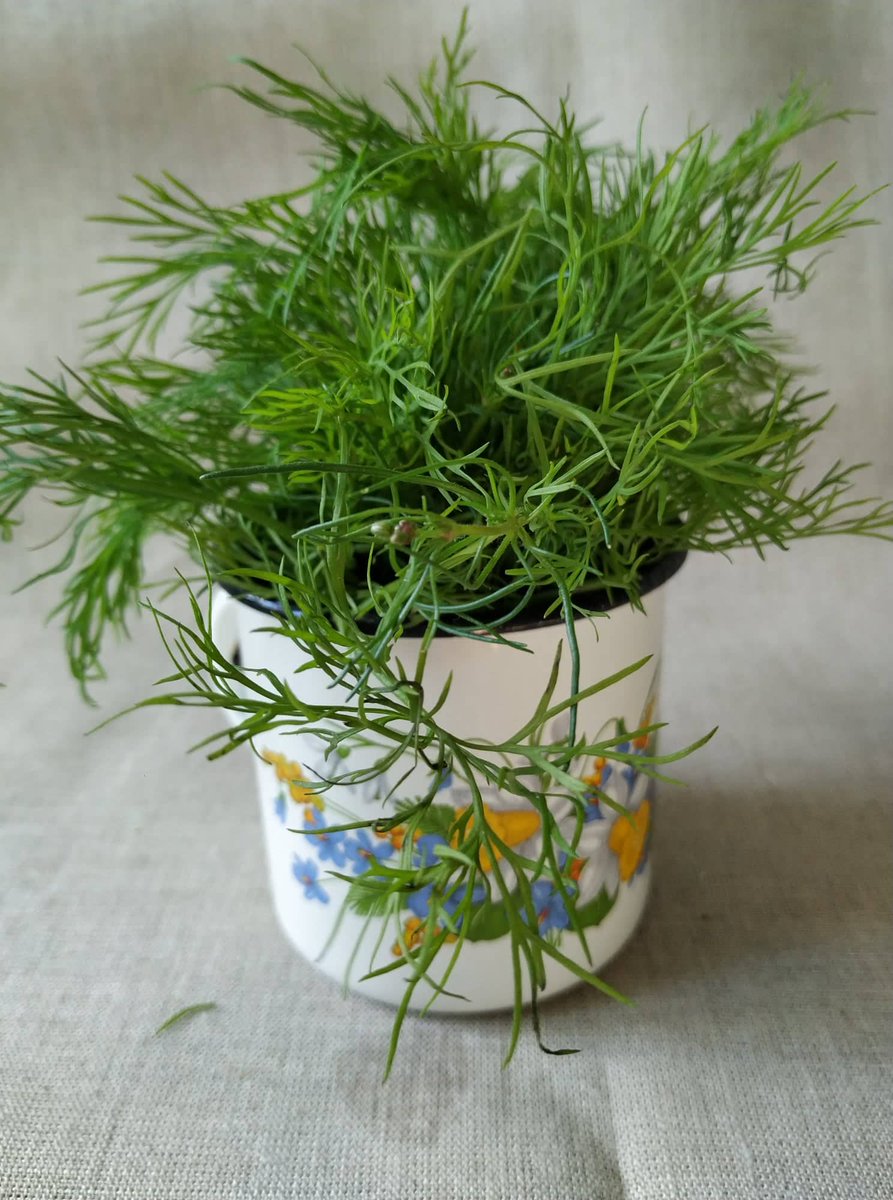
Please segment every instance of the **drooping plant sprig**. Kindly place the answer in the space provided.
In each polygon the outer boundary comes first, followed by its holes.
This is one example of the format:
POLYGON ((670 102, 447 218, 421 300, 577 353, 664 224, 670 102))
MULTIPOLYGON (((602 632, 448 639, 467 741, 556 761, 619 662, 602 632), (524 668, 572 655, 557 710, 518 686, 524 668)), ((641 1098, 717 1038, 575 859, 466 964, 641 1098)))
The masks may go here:
MULTIPOLYGON (((295 639, 350 699, 315 708, 300 699, 298 684, 240 670, 215 648, 197 600, 193 628, 156 612, 177 667, 158 703, 227 705, 243 715, 223 749, 280 729, 317 736, 329 749, 334 772, 321 789, 360 782, 363 773, 335 769, 340 742, 362 734, 381 748, 367 774, 384 771, 406 754, 433 767, 449 762, 473 792, 472 809, 443 831, 446 850, 436 863, 379 865, 353 883, 353 903, 371 914, 396 914, 409 890, 432 886, 432 916, 418 945, 400 943, 411 986, 448 987, 450 966, 435 980, 432 963, 451 938, 461 950, 475 886, 519 894, 507 907, 516 980, 515 1043, 525 971, 535 999, 547 958, 582 972, 535 928, 530 885, 549 877, 575 913, 565 865, 575 845, 550 813, 549 798, 583 799, 571 765, 586 753, 623 761, 620 739, 596 741, 575 723, 582 697, 573 622, 624 596, 638 602, 644 571, 676 551, 785 546, 796 538, 838 532, 890 537, 892 507, 851 497, 853 469, 835 463, 813 484, 802 482, 806 448, 828 418, 801 383, 767 309, 767 293, 802 293, 813 274, 812 256, 867 220, 855 189, 822 200, 830 168, 809 179, 783 159, 793 138, 831 118, 799 84, 726 147, 705 127, 668 154, 590 142, 565 102, 547 119, 515 92, 468 79, 464 23, 413 93, 392 81, 405 113, 398 122, 320 74, 316 85, 293 81, 248 61, 268 90, 231 89, 254 106, 317 136, 320 151, 311 180, 291 191, 228 205, 211 204, 174 176, 143 180, 121 214, 102 218, 128 231, 130 252, 110 258, 115 274, 92 289, 108 299, 81 367, 3 391, 0 409, 0 529, 11 534, 22 500, 38 489, 72 512, 55 572, 66 575, 60 607, 72 671, 85 688, 100 675, 104 633, 123 624, 145 592, 142 552, 148 536, 163 531, 201 558, 212 578, 282 605, 281 635, 295 639), (573 668, 569 697, 547 690, 527 725, 504 745, 483 747, 444 728, 422 675, 409 681, 394 671, 392 648, 405 631, 524 643, 511 624, 519 617, 563 619, 573 668), (534 807, 542 819, 542 853, 524 860, 488 824, 479 789, 490 784, 534 807), (475 86, 523 106, 523 128, 503 136, 480 130, 471 110, 475 86), (162 356, 157 337, 184 308, 190 318, 182 355, 162 356), (542 741, 555 706, 568 713, 570 734, 561 744, 542 741)), ((392 817, 409 827, 432 809, 432 792, 392 817)), ((653 771, 664 759, 639 755, 635 762, 653 771)))
MULTIPOLYGON (((513 1020, 506 1062, 512 1058, 521 1028, 525 998, 533 1004, 534 1029, 543 1050, 535 1000, 546 984, 546 963, 551 960, 610 997, 625 999, 612 986, 564 952, 557 939, 541 931, 532 889, 539 879, 548 881, 562 897, 573 934, 591 963, 570 868, 577 855, 586 806, 595 800, 635 823, 636 817, 591 778, 581 779, 581 764, 594 758, 634 767, 649 778, 668 779, 658 770, 705 745, 714 730, 677 753, 629 752, 632 740, 651 740, 664 725, 650 722, 633 731, 619 727, 606 736, 574 735, 548 740, 556 720, 645 667, 648 657, 560 698, 556 693, 563 646, 560 642, 547 682, 528 719, 503 742, 458 736, 438 718, 450 685, 434 696, 426 693, 426 649, 422 646, 411 676, 399 660, 382 664, 366 649, 337 673, 343 691, 327 703, 311 702, 302 694, 302 674, 318 670, 332 678, 343 657, 342 636, 312 591, 284 577, 270 577, 283 617, 272 618, 267 631, 296 645, 304 662, 290 679, 263 669, 245 670, 222 651, 212 636, 212 592, 206 607, 188 585, 191 622, 180 620, 149 605, 176 670, 158 683, 167 690, 137 705, 209 706, 242 718, 199 744, 217 758, 274 730, 316 740, 332 769, 325 775, 317 771, 311 790, 338 796, 339 789, 358 786, 398 768, 401 772, 383 797, 381 818, 325 825, 327 836, 365 828, 383 836, 398 828, 404 833, 397 862, 373 860, 359 877, 329 873, 349 884, 348 903, 357 913, 379 920, 380 938, 369 958, 371 963, 386 929, 393 929, 399 953, 388 965, 370 966, 363 980, 403 970, 407 985, 394 1022, 385 1073, 391 1070, 405 1016, 421 982, 431 990, 423 1012, 448 991, 449 979, 467 938, 477 891, 500 902, 511 947, 514 978, 513 1020), (510 845, 488 819, 483 790, 490 785, 530 806, 540 819, 541 847, 535 860, 510 845), (471 805, 443 821, 443 842, 429 861, 417 860, 414 834, 433 809, 443 774, 455 772, 470 785, 471 805), (420 938, 410 944, 400 920, 409 896, 424 891, 431 898, 420 938), (426 791, 387 813, 409 774, 421 762, 432 780, 426 791), (340 752, 359 743, 376 748, 376 756, 359 768, 346 765, 340 752), (559 819, 555 802, 572 805, 573 820, 559 819), (436 964, 438 954, 452 942, 447 962, 436 964)), ((292 831, 313 838, 313 827, 292 831)))

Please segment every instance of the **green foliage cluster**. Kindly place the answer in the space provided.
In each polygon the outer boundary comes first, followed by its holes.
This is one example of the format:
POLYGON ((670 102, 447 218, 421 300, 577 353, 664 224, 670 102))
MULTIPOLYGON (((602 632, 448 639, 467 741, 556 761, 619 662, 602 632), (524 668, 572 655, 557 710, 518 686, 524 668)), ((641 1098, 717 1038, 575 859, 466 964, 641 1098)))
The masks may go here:
MULTIPOLYGON (((225 748, 284 725, 317 733, 335 749, 343 736, 372 732, 393 756, 409 752, 455 767, 473 788, 490 781, 543 809, 543 859, 516 868, 562 879, 560 834, 547 821, 549 792, 575 793, 566 768, 583 752, 616 753, 616 744, 589 745, 572 720, 581 695, 572 620, 639 591, 647 567, 679 551, 785 546, 798 537, 839 532, 889 536, 891 507, 851 498, 852 469, 835 464, 814 484, 801 482, 806 448, 827 419, 797 376, 768 312, 766 294, 802 292, 819 250, 866 221, 855 189, 822 201, 828 170, 811 179, 783 160, 790 141, 829 117, 799 85, 724 148, 708 129, 698 130, 668 155, 595 143, 563 102, 551 121, 505 88, 497 93, 520 106, 524 126, 503 137, 480 129, 472 113, 470 83, 464 26, 412 92, 392 81, 406 112, 397 123, 320 72, 316 87, 249 63, 267 89, 233 88, 248 103, 317 136, 319 157, 311 183, 291 192, 219 207, 170 176, 142 187, 111 220, 128 228, 133 246, 100 289, 109 300, 83 367, 3 391, 0 401, 0 524, 10 533, 21 501, 36 488, 73 511, 57 572, 66 574, 60 611, 73 672, 85 687, 99 675, 103 636, 141 602, 143 545, 153 532, 172 534, 200 556, 212 578, 278 602, 288 611, 281 632, 309 648, 310 663, 350 686, 355 705, 310 710, 296 682, 251 679, 216 651, 198 601, 194 628, 174 620, 169 645, 178 667, 167 702, 229 704, 244 716, 225 748), (553 615, 565 621, 574 669, 573 697, 544 696, 529 724, 497 751, 525 768, 495 768, 492 755, 438 725, 436 699, 424 696, 424 678, 402 679, 388 659, 401 632, 509 639, 512 620, 553 615), (185 357, 157 354, 157 335, 183 303, 191 310, 185 357), (572 710, 571 734, 563 745, 542 745, 540 733, 558 705, 572 710)), ((455 856, 433 867, 441 893, 475 883, 481 848, 499 850, 480 810, 472 828, 457 830, 455 856)), ((519 917, 512 932, 517 968, 541 986, 544 958, 561 954, 519 917)), ((366 880, 385 908, 401 889, 431 883, 405 867, 402 877, 366 880)), ((430 939, 406 958, 425 979, 438 948, 430 939)))
POLYGON ((141 599, 141 546, 155 529, 200 542, 213 574, 268 593, 263 572, 284 565, 347 630, 376 623, 383 648, 400 628, 435 623, 451 633, 553 608, 567 592, 583 607, 592 590, 636 594, 644 566, 676 550, 763 547, 818 533, 886 531, 891 510, 850 500, 851 472, 835 464, 814 486, 799 487, 804 450, 824 421, 788 363, 758 288, 736 289, 736 274, 762 268, 777 292, 801 291, 812 273, 800 260, 860 223, 864 199, 850 189, 826 204, 817 200, 826 172, 808 180, 778 159, 789 141, 826 118, 800 86, 724 148, 704 129, 666 156, 589 143, 564 103, 553 123, 515 96, 534 126, 500 138, 481 132, 472 115, 461 36, 411 94, 395 83, 408 118, 401 125, 323 78, 319 88, 289 81, 252 62, 270 93, 235 88, 245 100, 318 136, 322 147, 315 178, 299 191, 216 208, 174 178, 151 183, 114 220, 132 231, 134 252, 113 260, 124 272, 101 285, 110 299, 89 360, 78 373, 5 391, 0 422, 0 519, 9 524, 21 499, 36 486, 77 510, 63 567, 78 563, 66 586, 62 610, 73 669, 81 680, 97 673, 103 629, 141 599), (206 289, 193 303, 189 343, 198 365, 152 356, 153 340, 186 288, 199 280, 206 289))

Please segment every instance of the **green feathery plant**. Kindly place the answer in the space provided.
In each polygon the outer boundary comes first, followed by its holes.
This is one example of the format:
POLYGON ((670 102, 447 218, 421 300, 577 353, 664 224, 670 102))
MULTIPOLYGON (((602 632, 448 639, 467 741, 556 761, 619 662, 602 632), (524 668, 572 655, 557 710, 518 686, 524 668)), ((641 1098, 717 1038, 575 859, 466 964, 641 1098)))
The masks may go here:
MULTIPOLYGON (((574 905, 561 861, 574 847, 549 816, 548 797, 559 793, 582 805, 582 786, 568 768, 584 753, 623 760, 619 739, 590 744, 573 719, 582 697, 572 622, 623 596, 638 602, 644 570, 678 551, 786 546, 797 538, 837 532, 889 537, 893 509, 850 496, 854 469, 835 464, 814 484, 801 483, 805 450, 827 419, 787 358, 754 272, 762 271, 775 295, 802 293, 813 275, 812 255, 867 220, 855 189, 821 200, 831 167, 812 178, 782 161, 789 142, 810 128, 848 113, 824 113, 800 84, 725 147, 705 127, 665 155, 590 142, 564 102, 550 121, 521 97, 493 84, 466 80, 465 21, 413 93, 391 80, 406 112, 398 123, 319 73, 318 86, 294 82, 246 59, 267 90, 231 89, 260 110, 313 133, 321 146, 313 179, 301 189, 226 206, 211 205, 179 179, 143 180, 121 215, 100 218, 128 228, 133 252, 110 259, 118 273, 95 288, 109 298, 83 367, 3 391, 0 412, 0 526, 10 535, 20 503, 35 488, 73 511, 56 571, 66 577, 59 607, 72 671, 85 690, 100 676, 103 636, 139 605, 144 592, 142 546, 153 532, 172 534, 204 563, 210 578, 282 605, 281 633, 309 651, 309 664, 350 685, 353 703, 314 707, 301 700, 299 682, 247 675, 215 649, 201 602, 192 594, 193 626, 157 613, 177 666, 163 703, 230 705, 244 720, 223 735, 223 752, 274 728, 316 733, 333 751, 360 732, 383 746, 380 772, 409 752, 437 770, 449 763, 473 790, 474 809, 451 830, 452 852, 427 868, 378 866, 354 884, 354 901, 369 912, 396 912, 407 891, 433 882, 437 919, 394 966, 432 984, 431 964, 449 933, 461 950, 464 926, 443 906, 483 880, 507 897, 514 876, 521 899, 509 908, 517 987, 514 1040, 520 1023, 522 970, 538 991, 549 958, 589 978, 530 922, 530 880, 549 876, 574 905), (389 656, 401 632, 510 639, 511 621, 553 616, 566 622, 574 694, 555 698, 555 677, 525 726, 501 747, 462 740, 438 723, 439 699, 424 693, 424 649, 415 679, 403 678, 389 656), (543 817, 543 849, 538 861, 523 860, 488 827, 479 790, 485 783, 529 801, 543 817), (524 128, 501 137, 480 129, 469 107, 474 86, 492 89, 524 108, 524 128), (170 315, 189 303, 188 356, 160 357, 155 344, 170 315), (571 735, 561 744, 545 744, 542 731, 558 711, 571 714, 571 735), (486 880, 478 865, 484 850, 498 866, 486 880)), ((412 823, 432 805, 433 792, 392 820, 412 823)), ((348 772, 319 783, 320 789, 354 781, 348 772)))

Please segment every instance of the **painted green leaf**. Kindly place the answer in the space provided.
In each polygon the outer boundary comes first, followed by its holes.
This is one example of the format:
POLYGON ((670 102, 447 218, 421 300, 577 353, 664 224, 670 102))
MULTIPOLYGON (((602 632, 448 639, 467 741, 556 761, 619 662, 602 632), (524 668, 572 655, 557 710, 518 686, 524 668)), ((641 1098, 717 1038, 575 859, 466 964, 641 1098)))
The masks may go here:
POLYGON ((582 926, 586 927, 600 924, 613 908, 619 894, 619 890, 612 895, 603 887, 597 896, 586 904, 577 908, 577 915, 582 926))
POLYGON ((504 903, 487 902, 476 909, 471 919, 467 936, 469 941, 493 940, 507 935, 509 931, 509 920, 504 903))

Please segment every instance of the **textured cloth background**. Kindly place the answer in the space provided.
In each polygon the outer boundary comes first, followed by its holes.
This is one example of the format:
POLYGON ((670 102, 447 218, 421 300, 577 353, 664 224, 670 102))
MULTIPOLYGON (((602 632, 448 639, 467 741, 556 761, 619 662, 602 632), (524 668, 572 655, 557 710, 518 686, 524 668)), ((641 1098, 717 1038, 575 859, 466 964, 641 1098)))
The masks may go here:
MULTIPOLYGON (((0 1196, 5 1200, 305 1198, 309 1200, 674 1200, 780 1198, 878 1200, 891 1194, 890 720, 893 670, 889 617, 893 557, 882 543, 814 542, 760 562, 694 559, 672 585, 663 696, 674 744, 721 723, 715 742, 677 770, 688 786, 662 790, 653 900, 645 928, 607 976, 638 1001, 631 1011, 580 990, 546 1009, 547 1042, 581 1047, 577 1057, 545 1058, 527 1035, 509 1072, 500 1072, 506 1019, 411 1021, 390 1083, 379 1083, 391 1013, 340 994, 291 951, 275 926, 266 888, 249 761, 236 757, 212 766, 184 750, 216 727, 210 714, 151 710, 85 738, 93 723, 143 696, 168 665, 151 625, 137 621, 134 642, 111 650, 98 713, 83 708, 65 672, 59 630, 42 626, 53 585, 12 598, 10 588, 51 560, 49 551, 26 552, 60 525, 58 512, 33 504, 28 534, 1 554, 0 650, 0 1196), (152 1030, 177 1008, 210 999, 220 1007, 155 1038, 152 1030)), ((216 200, 288 185, 301 170, 292 131, 198 85, 235 75, 225 56, 241 52, 300 70, 287 44, 299 39, 353 86, 380 96, 383 73, 412 74, 458 14, 457 3, 252 0, 35 0, 0 2, 0 212, 0 377, 78 356, 78 287, 97 276, 92 260, 115 247, 109 229, 81 222, 82 214, 108 210, 133 173, 179 172, 216 200)), ((809 166, 840 159, 841 181, 877 185, 890 176, 893 14, 885 0, 806 0, 713 4, 689 0, 546 3, 472 3, 481 76, 496 76, 545 103, 570 81, 580 112, 605 112, 604 135, 630 135, 646 101, 651 140, 669 144, 695 115, 729 131, 799 70, 828 81, 830 102, 878 109, 878 118, 819 130, 803 143, 809 166)), ((782 313, 841 407, 832 427, 841 456, 876 460, 864 486, 891 490, 891 201, 881 196, 875 210, 887 227, 853 236, 828 262, 810 297, 782 313)), ((173 551, 160 541, 150 549, 153 570, 170 570, 173 551)), ((506 111, 484 95, 480 106, 504 124, 506 111)))

